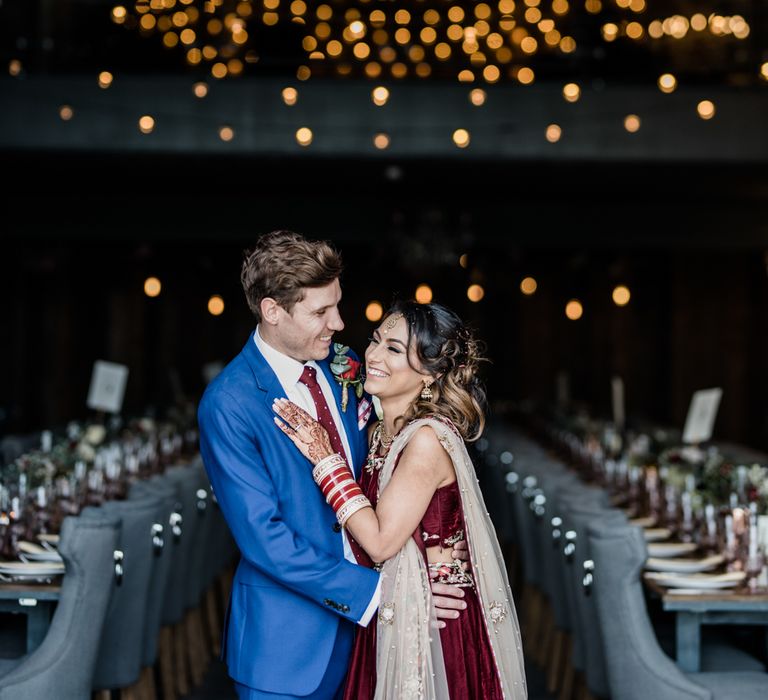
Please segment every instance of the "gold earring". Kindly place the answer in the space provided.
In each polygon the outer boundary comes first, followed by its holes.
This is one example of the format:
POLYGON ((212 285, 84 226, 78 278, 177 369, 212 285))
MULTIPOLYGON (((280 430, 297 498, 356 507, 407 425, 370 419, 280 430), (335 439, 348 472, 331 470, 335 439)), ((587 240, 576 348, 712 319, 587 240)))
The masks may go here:
POLYGON ((433 394, 430 387, 432 383, 424 379, 424 387, 421 392, 420 395, 421 400, 431 402, 433 398, 433 394))

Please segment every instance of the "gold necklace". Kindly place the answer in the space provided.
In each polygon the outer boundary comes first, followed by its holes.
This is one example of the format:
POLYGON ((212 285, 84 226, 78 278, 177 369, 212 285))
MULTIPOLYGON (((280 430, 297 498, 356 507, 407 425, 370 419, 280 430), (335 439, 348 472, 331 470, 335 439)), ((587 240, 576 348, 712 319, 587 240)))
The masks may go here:
POLYGON ((386 450, 390 448, 395 438, 395 435, 391 435, 385 430, 383 421, 380 421, 379 426, 379 437, 381 446, 386 450))

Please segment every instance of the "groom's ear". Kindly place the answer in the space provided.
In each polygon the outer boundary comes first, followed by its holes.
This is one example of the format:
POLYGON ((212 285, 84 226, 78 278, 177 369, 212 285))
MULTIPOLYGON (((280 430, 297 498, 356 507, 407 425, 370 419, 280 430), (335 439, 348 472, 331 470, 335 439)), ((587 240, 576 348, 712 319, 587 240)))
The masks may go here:
POLYGON ((260 305, 261 318, 266 323, 270 325, 277 325, 279 317, 280 308, 281 308, 275 299, 268 297, 266 297, 261 300, 260 305))

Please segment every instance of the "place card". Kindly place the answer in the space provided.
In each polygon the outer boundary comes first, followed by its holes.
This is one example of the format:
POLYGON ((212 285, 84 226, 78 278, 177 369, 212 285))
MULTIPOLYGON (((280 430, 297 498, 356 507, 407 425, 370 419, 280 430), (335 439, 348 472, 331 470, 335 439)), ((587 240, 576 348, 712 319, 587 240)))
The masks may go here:
POLYGON ((622 430, 625 424, 625 400, 623 379, 615 375, 611 381, 612 408, 613 416, 613 422, 617 429, 622 430))
POLYGON ((94 364, 87 401, 87 406, 92 409, 112 413, 119 413, 121 410, 129 371, 127 366, 109 362, 97 360, 94 364))
POLYGON ((721 387, 697 391, 693 394, 686 420, 683 435, 683 442, 687 444, 696 444, 708 441, 711 437, 722 393, 721 387))

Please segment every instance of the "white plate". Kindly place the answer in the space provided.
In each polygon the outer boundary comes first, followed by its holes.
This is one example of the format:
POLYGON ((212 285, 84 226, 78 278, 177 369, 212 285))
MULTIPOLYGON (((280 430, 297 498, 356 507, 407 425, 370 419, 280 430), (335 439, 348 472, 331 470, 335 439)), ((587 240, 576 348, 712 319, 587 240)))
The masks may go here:
POLYGON ((709 571, 721 565, 725 560, 724 555, 714 555, 701 559, 679 558, 659 558, 649 557, 644 567, 648 570, 663 572, 693 573, 709 571))
POLYGON ((45 533, 46 534, 38 534, 37 539, 42 542, 50 544, 55 546, 59 544, 60 539, 60 535, 53 534, 49 534, 45 533))
POLYGON ((11 575, 40 576, 47 576, 63 574, 65 571, 65 567, 63 563, 46 562, 26 562, 4 561, 0 563, 0 573, 11 575))
POLYGON ((630 525, 646 528, 653 527, 657 522, 657 518, 654 516, 647 516, 645 517, 633 518, 628 521, 630 525))
POLYGON ((659 542, 653 543, 651 542, 647 544, 647 550, 650 557, 659 558, 675 557, 686 554, 690 554, 698 549, 698 545, 694 543, 670 542, 659 542))
POLYGON ((688 575, 658 572, 646 572, 645 577, 654 581, 663 586, 674 588, 701 589, 709 589, 732 588, 743 582, 746 577, 746 572, 731 572, 723 574, 692 574, 688 575))
POLYGON ((672 534, 670 530, 666 528, 649 528, 644 530, 644 535, 647 542, 652 542, 660 540, 665 540, 669 538, 672 534))
POLYGON ((19 541, 18 546, 21 555, 28 561, 41 562, 61 562, 62 558, 58 552, 54 550, 45 548, 31 542, 23 541, 19 541))
MULTIPOLYGON (((679 588, 670 588, 667 592, 667 594, 684 595, 694 596, 695 595, 712 595, 712 590, 710 590, 679 588)), ((718 592, 718 596, 726 594, 733 594, 734 590, 723 589, 718 592)))

